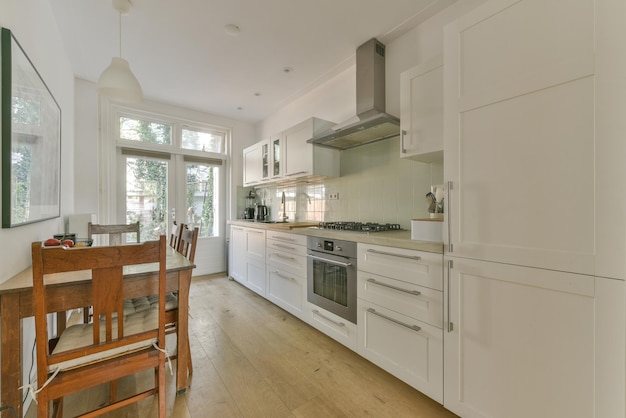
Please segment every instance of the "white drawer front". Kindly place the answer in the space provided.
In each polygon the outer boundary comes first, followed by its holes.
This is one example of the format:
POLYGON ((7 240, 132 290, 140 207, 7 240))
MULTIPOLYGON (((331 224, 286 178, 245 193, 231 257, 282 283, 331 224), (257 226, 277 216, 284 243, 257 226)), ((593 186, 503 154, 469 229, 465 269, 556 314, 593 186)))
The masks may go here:
POLYGON ((307 259, 305 255, 299 255, 269 248, 267 249, 267 259, 268 269, 273 268, 271 266, 288 270, 297 276, 306 277, 307 267, 307 259))
POLYGON ((298 235, 289 233, 272 231, 273 230, 267 230, 267 240, 275 240, 294 245, 297 245, 306 247, 307 241, 307 237, 303 235, 298 235))
POLYGON ((414 284, 427 287, 438 290, 443 290, 443 256, 439 254, 416 251, 392 247, 388 247, 366 244, 358 244, 358 270, 381 275, 414 284))
POLYGON ((293 254, 306 256, 306 246, 304 246, 286 241, 271 239, 266 240, 267 252, 276 251, 287 252, 293 254))
POLYGON ((305 322, 354 351, 357 351, 357 325, 354 324, 309 302, 305 302, 305 322))
POLYGON ((439 328, 443 328, 443 296, 441 291, 413 284, 366 272, 359 271, 357 276, 358 286, 358 297, 412 318, 428 323, 439 328))
POLYGON ((358 353, 410 385, 439 402, 443 402, 443 331, 427 324, 399 314, 363 300, 359 299, 357 304, 358 310, 358 353))
POLYGON ((303 304, 306 297, 306 279, 292 274, 286 270, 282 270, 269 267, 267 272, 268 276, 268 288, 266 293, 268 299, 287 311, 301 319, 303 318, 303 304))

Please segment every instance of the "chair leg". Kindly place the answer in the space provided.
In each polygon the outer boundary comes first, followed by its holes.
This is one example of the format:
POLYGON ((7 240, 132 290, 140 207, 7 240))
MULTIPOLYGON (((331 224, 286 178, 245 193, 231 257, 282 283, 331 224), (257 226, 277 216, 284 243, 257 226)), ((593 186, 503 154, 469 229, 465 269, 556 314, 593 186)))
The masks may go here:
POLYGON ((60 398, 52 401, 52 416, 55 417, 63 417, 63 398, 60 398))
POLYGON ((159 418, 166 418, 166 411, 165 376, 165 366, 164 361, 159 364, 157 368, 158 377, 157 375, 158 392, 159 414, 159 418))
POLYGON ((117 399, 117 380, 114 380, 110 382, 110 404, 113 404, 117 399))
POLYGON ((190 345, 189 341, 188 340, 187 349, 187 353, 188 363, 187 361, 188 372, 190 375, 193 374, 193 369, 191 352, 190 345))

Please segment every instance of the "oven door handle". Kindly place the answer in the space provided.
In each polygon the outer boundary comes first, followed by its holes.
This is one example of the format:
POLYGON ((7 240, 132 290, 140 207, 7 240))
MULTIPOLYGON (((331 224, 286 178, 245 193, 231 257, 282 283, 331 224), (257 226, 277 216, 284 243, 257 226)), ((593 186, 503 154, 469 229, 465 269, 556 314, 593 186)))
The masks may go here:
POLYGON ((336 261, 325 258, 309 254, 307 254, 307 257, 324 262, 331 264, 338 265, 344 267, 348 267, 352 266, 352 263, 348 262, 347 263, 343 262, 336 261))

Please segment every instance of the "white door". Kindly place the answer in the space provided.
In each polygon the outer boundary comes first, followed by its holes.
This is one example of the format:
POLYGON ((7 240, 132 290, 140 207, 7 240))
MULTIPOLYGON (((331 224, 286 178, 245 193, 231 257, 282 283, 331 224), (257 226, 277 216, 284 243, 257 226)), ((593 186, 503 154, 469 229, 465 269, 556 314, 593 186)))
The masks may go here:
MULTIPOLYGON (((525 418, 530 417, 594 417, 619 415, 594 415, 594 341, 598 333, 594 322, 595 286, 594 277, 590 276, 458 258, 449 257, 446 266, 444 309, 444 407, 465 418, 486 417, 525 418)), ((602 394, 602 400, 615 395, 602 394)))
POLYGON ((594 123, 594 6, 591 0, 548 1, 525 0, 487 3, 446 27, 444 55, 445 104, 444 117, 445 177, 452 186, 446 198, 446 251, 451 255, 594 275, 594 225, 596 205, 594 179, 594 123), (532 16, 532 29, 527 25, 532 16))
POLYGON ((204 130, 144 119, 134 116, 130 117, 123 116, 119 118, 119 136, 117 151, 117 176, 116 223, 129 223, 139 221, 141 226, 141 241, 156 239, 161 234, 170 235, 175 223, 186 224, 191 229, 198 226, 199 232, 196 250, 194 275, 226 272, 224 219, 225 209, 225 180, 223 159, 212 157, 217 153, 205 151, 222 147, 215 144, 222 141, 224 134, 218 131, 204 130))

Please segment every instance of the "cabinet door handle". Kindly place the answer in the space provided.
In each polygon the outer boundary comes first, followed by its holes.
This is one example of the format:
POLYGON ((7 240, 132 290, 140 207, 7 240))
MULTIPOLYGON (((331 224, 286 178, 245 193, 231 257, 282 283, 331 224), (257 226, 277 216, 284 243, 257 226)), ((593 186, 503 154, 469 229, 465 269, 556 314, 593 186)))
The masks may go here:
POLYGON ((377 312, 372 308, 368 308, 366 312, 373 314, 389 321, 410 329, 414 331, 420 331, 422 328, 416 325, 411 325, 401 321, 395 319, 377 312))
POLYGON ((417 256, 412 256, 394 253, 376 250, 374 249, 368 249, 367 252, 370 253, 390 256, 402 258, 414 260, 421 260, 422 258, 423 257, 417 256))
POLYGON ((401 152, 402 154, 406 153, 405 142, 404 142, 407 131, 405 130, 401 130, 401 152))
POLYGON ((301 171, 299 172, 287 174, 285 175, 288 176, 294 176, 307 173, 307 171, 301 171))
POLYGON ((291 250, 295 250, 295 248, 294 247, 281 244, 276 243, 276 244, 273 245, 276 247, 291 250))
POLYGON ((322 318, 329 322, 330 322, 340 327, 344 327, 346 326, 345 323, 341 322, 334 321, 334 320, 322 314, 318 311, 317 310, 313 310, 312 312, 322 318))
POLYGON ((451 296, 450 298, 451 290, 450 286, 451 284, 451 270, 453 267, 453 261, 448 259, 447 268, 447 329, 448 333, 453 332, 453 324, 450 318, 451 310, 450 306, 451 296))
POLYGON ((282 278, 287 279, 292 281, 296 281, 296 279, 295 278, 290 276, 286 276, 282 274, 277 270, 274 270, 273 273, 278 276, 282 278))
POLYGON ((377 281, 372 278, 370 278, 366 281, 373 284, 376 284, 383 287, 391 288, 391 289, 403 292, 417 296, 421 295, 421 292, 419 291, 406 289, 398 287, 381 282, 377 281))
POLYGON ((452 181, 448 181, 447 186, 447 218, 448 240, 448 250, 451 254, 453 251, 453 246, 451 236, 451 217, 452 219, 451 212, 451 191, 453 188, 453 183, 452 181))

